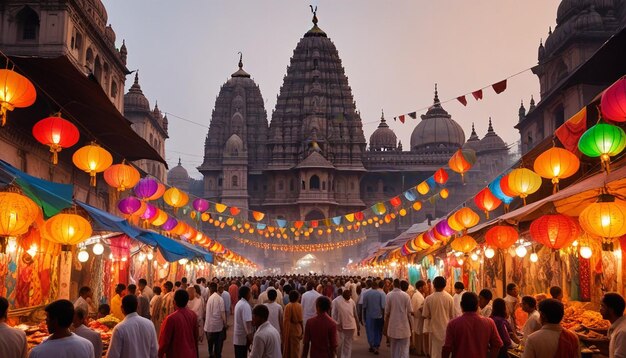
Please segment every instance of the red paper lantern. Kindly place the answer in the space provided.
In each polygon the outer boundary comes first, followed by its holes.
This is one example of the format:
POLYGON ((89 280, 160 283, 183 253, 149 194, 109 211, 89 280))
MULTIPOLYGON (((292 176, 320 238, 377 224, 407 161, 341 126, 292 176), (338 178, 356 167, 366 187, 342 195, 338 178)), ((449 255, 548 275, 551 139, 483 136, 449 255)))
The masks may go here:
POLYGON ((390 204, 394 207, 396 207, 402 204, 401 199, 397 196, 390 199, 390 204))
POLYGON ((510 226, 504 225, 498 225, 493 227, 488 230, 485 237, 486 241, 489 246, 505 250, 509 249, 518 239, 519 235, 518 231, 514 228, 510 226))
POLYGON ((435 172, 434 177, 435 182, 442 185, 446 183, 448 179, 448 173, 442 168, 441 168, 435 172))
POLYGON ((489 219, 489 212, 495 210, 503 202, 495 196, 488 188, 485 188, 479 192, 474 198, 475 203, 480 210, 484 211, 487 219, 489 219))
POLYGON ((52 157, 52 161, 55 166, 58 162, 58 154, 63 148, 67 148, 73 146, 78 142, 80 135, 77 127, 70 122, 58 116, 53 116, 42 119, 33 126, 32 133, 36 140, 45 145, 49 146, 52 157))
POLYGON ((626 77, 622 77, 605 90, 601 98, 601 111, 604 117, 615 122, 626 122, 626 77))
POLYGON ((560 214, 556 214, 552 215, 545 215, 533 221, 530 226, 530 234, 533 239, 534 240, 552 249, 557 250, 567 246, 577 239, 580 233, 580 229, 576 221, 568 216, 560 214))
POLYGON ((518 196, 518 194, 510 188, 509 183, 509 174, 502 176, 500 180, 500 187, 503 194, 507 196, 512 198, 518 196))

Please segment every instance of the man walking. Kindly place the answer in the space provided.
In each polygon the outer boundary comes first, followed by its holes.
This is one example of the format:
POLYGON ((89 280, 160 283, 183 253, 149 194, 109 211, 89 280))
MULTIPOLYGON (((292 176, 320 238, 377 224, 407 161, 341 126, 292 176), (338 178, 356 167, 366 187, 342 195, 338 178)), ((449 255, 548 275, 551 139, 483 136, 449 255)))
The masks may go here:
POLYGON ((445 278, 441 276, 437 276, 433 281, 435 291, 425 298, 423 310, 422 314, 425 321, 425 326, 428 325, 429 339, 430 358, 441 358, 442 349, 446 333, 446 329, 449 321, 454 318, 455 312, 454 304, 452 296, 448 293, 444 291, 446 284, 445 278))
POLYGON ((235 358, 247 358, 248 348, 251 341, 253 332, 252 327, 252 312, 250 302, 252 295, 250 287, 246 286, 239 287, 239 300, 236 305, 234 311, 234 320, 233 341, 235 354, 235 358))
POLYGON ((424 295, 426 285, 426 281, 420 280, 415 283, 416 290, 411 298, 411 303, 413 314, 413 333, 415 349, 418 355, 424 355, 423 344, 423 319, 422 315, 424 300, 425 300, 424 295))
POLYGON ((352 343, 355 332, 360 335, 360 327, 357 323, 358 319, 356 309, 356 305, 351 296, 351 291, 348 289, 344 289, 341 296, 337 299, 333 301, 332 312, 332 317, 337 323, 337 327, 339 334, 340 344, 339 342, 340 351, 337 358, 350 358, 352 354, 352 343))
POLYGON ((379 354, 379 349, 383 331, 384 323, 384 317, 383 315, 386 302, 386 296, 382 290, 384 282, 381 280, 372 284, 372 289, 365 293, 363 299, 363 314, 366 327, 367 339, 370 347, 369 351, 375 354, 379 354))
POLYGON ((320 358, 335 357, 337 349, 337 326, 334 320, 328 314, 331 309, 331 301, 327 296, 320 296, 315 302, 317 315, 308 320, 305 327, 302 358, 309 358, 309 347, 311 352, 310 358, 320 358))
MULTIPOLYGON (((264 304, 268 309, 269 313, 268 320, 271 325, 277 330, 279 334, 282 334, 283 316, 283 309, 281 305, 276 302, 278 296, 276 290, 270 289, 268 292, 268 302, 264 304)), ((254 317, 254 311, 253 313, 253 319, 254 317)))
POLYGON ((88 317, 88 313, 83 307, 75 309, 73 323, 74 333, 79 336, 86 339, 92 343, 94 350, 94 358, 101 358, 103 349, 103 342, 99 333, 85 326, 86 320, 88 317))
POLYGON ((177 290, 174 295, 174 299, 176 306, 176 311, 165 318, 159 337, 159 347, 158 352, 159 358, 165 357, 170 358, 178 357, 183 358, 194 358, 198 357, 197 344, 199 337, 199 332, 197 326, 198 319, 196 313, 187 308, 189 300, 189 293, 185 290, 177 290))
POLYGON ((603 318, 612 322, 607 334, 610 339, 609 350, 609 358, 626 357, 626 317, 623 315, 626 305, 624 298, 617 293, 606 293, 601 300, 600 312, 603 318))
POLYGON ((387 296, 385 310, 385 316, 386 336, 390 339, 391 347, 391 356, 401 358, 409 358, 410 339, 412 334, 412 312, 410 298, 407 293, 400 290, 400 279, 394 279, 393 284, 393 289, 387 296))
MULTIPOLYGON (((268 319, 270 313, 267 306, 259 303, 252 311, 252 320, 253 324, 256 328, 254 335, 250 357, 271 358, 281 358, 281 340, 279 332, 271 325, 268 319)), ((277 303, 273 303, 281 307, 277 303)))
POLYGON ((204 325, 204 330, 207 337, 209 358, 221 358, 223 345, 222 333, 225 327, 227 327, 227 319, 223 299, 217 292, 217 285, 214 281, 209 284, 209 297, 206 306, 206 317, 204 325))
POLYGON ((153 358, 157 357, 158 349, 157 337, 153 323, 149 320, 142 317, 137 314, 138 301, 136 296, 132 295, 126 295, 122 300, 122 310, 125 316, 121 323, 116 325, 113 331, 107 355, 107 358, 116 358, 139 357, 153 358))
POLYGON ((301 298, 301 303, 303 310, 303 318, 304 324, 306 327, 306 321, 310 318, 314 317, 316 314, 316 299, 322 295, 314 289, 315 287, 313 281, 309 281, 306 286, 308 291, 304 293, 301 298))

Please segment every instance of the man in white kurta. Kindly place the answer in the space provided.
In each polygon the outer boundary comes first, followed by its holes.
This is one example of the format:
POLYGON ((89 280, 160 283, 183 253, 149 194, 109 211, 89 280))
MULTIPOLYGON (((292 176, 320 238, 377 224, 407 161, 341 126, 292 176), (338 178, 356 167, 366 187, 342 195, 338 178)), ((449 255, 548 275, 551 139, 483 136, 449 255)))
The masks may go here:
POLYGON ((339 341, 340 350, 337 358, 350 358, 352 355, 352 344, 355 332, 360 332, 360 327, 357 323, 358 319, 355 303, 351 297, 351 290, 347 289, 344 289, 341 296, 334 300, 332 306, 332 317, 337 323, 337 328, 339 332, 339 341))
POLYGON ((135 358, 140 357, 153 358, 157 358, 158 348, 157 338, 153 323, 149 320, 138 315, 136 311, 138 304, 137 297, 133 295, 127 295, 122 300, 122 310, 126 317, 114 328, 109 348, 107 354, 107 358, 135 358))
POLYGON ((425 299, 423 294, 425 290, 426 284, 424 280, 419 280, 415 285, 416 289, 413 294, 411 298, 411 305, 414 319, 413 320, 413 331, 415 346, 416 351, 418 355, 423 355, 423 320, 422 313, 424 301, 425 299))
POLYGON ((433 280, 433 284, 435 291, 425 299, 423 309, 422 315, 424 319, 428 324, 430 354, 431 358, 441 358, 442 347, 445 341, 445 335, 447 326, 450 320, 455 317, 455 310, 453 298, 449 293, 444 291, 446 284, 445 278, 438 276, 433 280))
POLYGON ((314 285, 312 282, 308 282, 306 288, 307 286, 307 292, 303 293, 301 299, 301 303, 303 311, 303 323, 306 327, 306 321, 311 318, 315 317, 317 315, 316 310, 316 299, 322 295, 315 290, 314 289, 314 285))
POLYGON ((624 316, 624 311, 626 307, 626 303, 623 297, 617 293, 606 293, 601 300, 600 311, 603 318, 610 321, 611 325, 608 331, 607 335, 610 339, 609 348, 609 357, 618 357, 622 358, 626 357, 626 316, 624 316))
POLYGON ((412 333, 412 313, 410 296, 407 293, 400 290, 400 281, 396 278, 393 282, 393 290, 387 294, 385 310, 385 325, 387 328, 387 335, 391 344, 391 356, 395 358, 409 358, 410 340, 412 333))
POLYGON ((464 284, 461 282, 456 282, 454 285, 454 289, 455 293, 453 297, 454 304, 455 310, 455 315, 453 318, 459 317, 462 315, 462 311, 460 303, 461 303, 461 299, 462 295, 466 292, 464 284))

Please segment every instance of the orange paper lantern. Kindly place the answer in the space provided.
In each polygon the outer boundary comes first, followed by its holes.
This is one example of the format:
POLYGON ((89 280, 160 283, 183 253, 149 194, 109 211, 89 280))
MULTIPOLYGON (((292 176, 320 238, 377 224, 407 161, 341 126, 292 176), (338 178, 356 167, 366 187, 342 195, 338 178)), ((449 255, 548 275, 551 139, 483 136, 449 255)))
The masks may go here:
POLYGON ((164 201, 169 205, 177 209, 184 206, 188 203, 189 199, 188 195, 183 191, 175 187, 170 187, 172 188, 167 189, 163 195, 164 201))
POLYGON ((485 237, 486 241, 489 246, 505 250, 509 249, 518 239, 519 235, 518 231, 514 228, 510 226, 504 225, 496 225, 488 230, 485 237))
POLYGON ((509 188, 523 199, 524 205, 526 204, 526 197, 531 194, 535 193, 541 186, 542 180, 540 176, 536 173, 529 169, 525 168, 519 168, 511 171, 508 175, 508 180, 509 188))
POLYGON ((496 197, 488 188, 484 188, 474 197, 474 201, 477 207, 485 213, 487 219, 489 219, 489 212, 495 210, 502 203, 501 200, 496 197))
MULTIPOLYGON (((75 245, 85 240, 91 236, 92 232, 92 227, 88 220, 81 216, 76 214, 60 213, 53 216, 45 222, 45 231, 50 237, 47 239, 65 246, 75 245)), ((68 251, 66 247, 64 251, 68 251)))
POLYGON ((17 108, 22 108, 30 106, 36 101, 36 90, 32 83, 25 77, 12 70, 6 69, 0 69, 0 122, 2 127, 6 124, 7 111, 11 111, 17 108))
POLYGON ((554 186, 553 192, 557 192, 560 178, 561 179, 567 178, 573 175, 578 171, 580 164, 578 157, 569 151, 563 148, 553 147, 542 153, 537 157, 534 163, 534 169, 537 174, 544 178, 550 179, 554 186))
POLYGON ((113 159, 110 153, 106 150, 94 143, 92 143, 79 149, 73 154, 72 161, 80 169, 90 174, 92 187, 96 185, 96 174, 104 171, 112 165, 113 159))
POLYGON ((450 246, 456 251, 465 253, 466 255, 474 249, 477 245, 477 243, 474 238, 468 235, 464 235, 462 236, 457 238, 451 242, 450 246))
POLYGON ((459 149, 453 154, 448 163, 450 169, 460 174, 463 180, 464 174, 471 169, 476 160, 476 155, 474 151, 470 149, 459 149))
POLYGON ((105 181, 112 187, 117 189, 117 191, 124 191, 127 189, 133 188, 140 180, 140 174, 138 170, 133 167, 123 162, 120 164, 113 165, 106 169, 103 174, 105 181))
POLYGON ((474 212, 471 208, 465 207, 459 210, 454 214, 456 221, 466 229, 470 228, 476 225, 480 220, 479 215, 474 212))
POLYGON ((10 192, 0 192, 0 237, 15 237, 25 234, 41 212, 39 206, 29 198, 21 194, 10 192))

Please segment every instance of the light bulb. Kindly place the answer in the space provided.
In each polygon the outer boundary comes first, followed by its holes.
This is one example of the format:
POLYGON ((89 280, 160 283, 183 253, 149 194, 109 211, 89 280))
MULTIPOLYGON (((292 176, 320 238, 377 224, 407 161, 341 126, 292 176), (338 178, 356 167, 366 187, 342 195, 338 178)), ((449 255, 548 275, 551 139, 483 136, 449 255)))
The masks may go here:
POLYGON ((530 261, 534 263, 538 261, 538 256, 535 252, 531 253, 530 257, 530 261))
POLYGON ((138 261, 141 262, 145 261, 146 257, 145 253, 141 252, 138 255, 138 261))
POLYGON ((152 252, 149 252, 147 255, 147 259, 149 260, 153 260, 154 257, 152 252))
POLYGON ((476 253, 472 253, 471 255, 471 259, 474 261, 477 261, 478 259, 478 255, 476 253))
POLYGON ((77 256, 78 256, 78 261, 82 263, 86 262, 89 258, 89 254, 85 249, 81 249, 83 250, 80 250, 77 256))
POLYGON ((95 255, 99 255, 103 254, 104 250, 104 246, 100 243, 97 243, 93 246, 92 251, 94 254, 95 255))
POLYGON ((7 246, 7 251, 8 253, 12 253, 16 251, 17 249, 17 243, 15 238, 12 237, 8 239, 7 246))
POLYGON ((126 262, 127 261, 127 257, 122 257, 121 260, 122 262, 126 262))
POLYGON ((592 255, 592 250, 590 247, 586 246, 582 246, 580 249, 580 256, 585 259, 589 259, 592 255))
POLYGON ((178 262, 180 265, 187 265, 185 264, 189 261, 185 258, 180 259, 178 262))
POLYGON ((527 250, 525 246, 519 245, 515 250, 517 256, 521 258, 525 257, 527 253, 527 250))
POLYGON ((577 247, 579 243, 578 242, 576 239, 572 244, 573 247, 577 247))
POLYGON ((455 254, 453 254, 457 257, 459 257, 464 254, 461 252, 455 252, 455 254))
POLYGON ((28 250, 27 251, 27 252, 30 256, 34 258, 37 252, 37 246, 36 244, 32 244, 28 250))
POLYGON ((457 261, 459 265, 463 265, 464 261, 463 259, 458 259, 457 261))
POLYGON ((489 247, 484 250, 485 257, 487 257, 489 259, 493 258, 495 255, 495 250, 493 248, 489 247))
POLYGON ((158 266, 158 262, 157 261, 153 261, 153 267, 156 269, 158 266))

